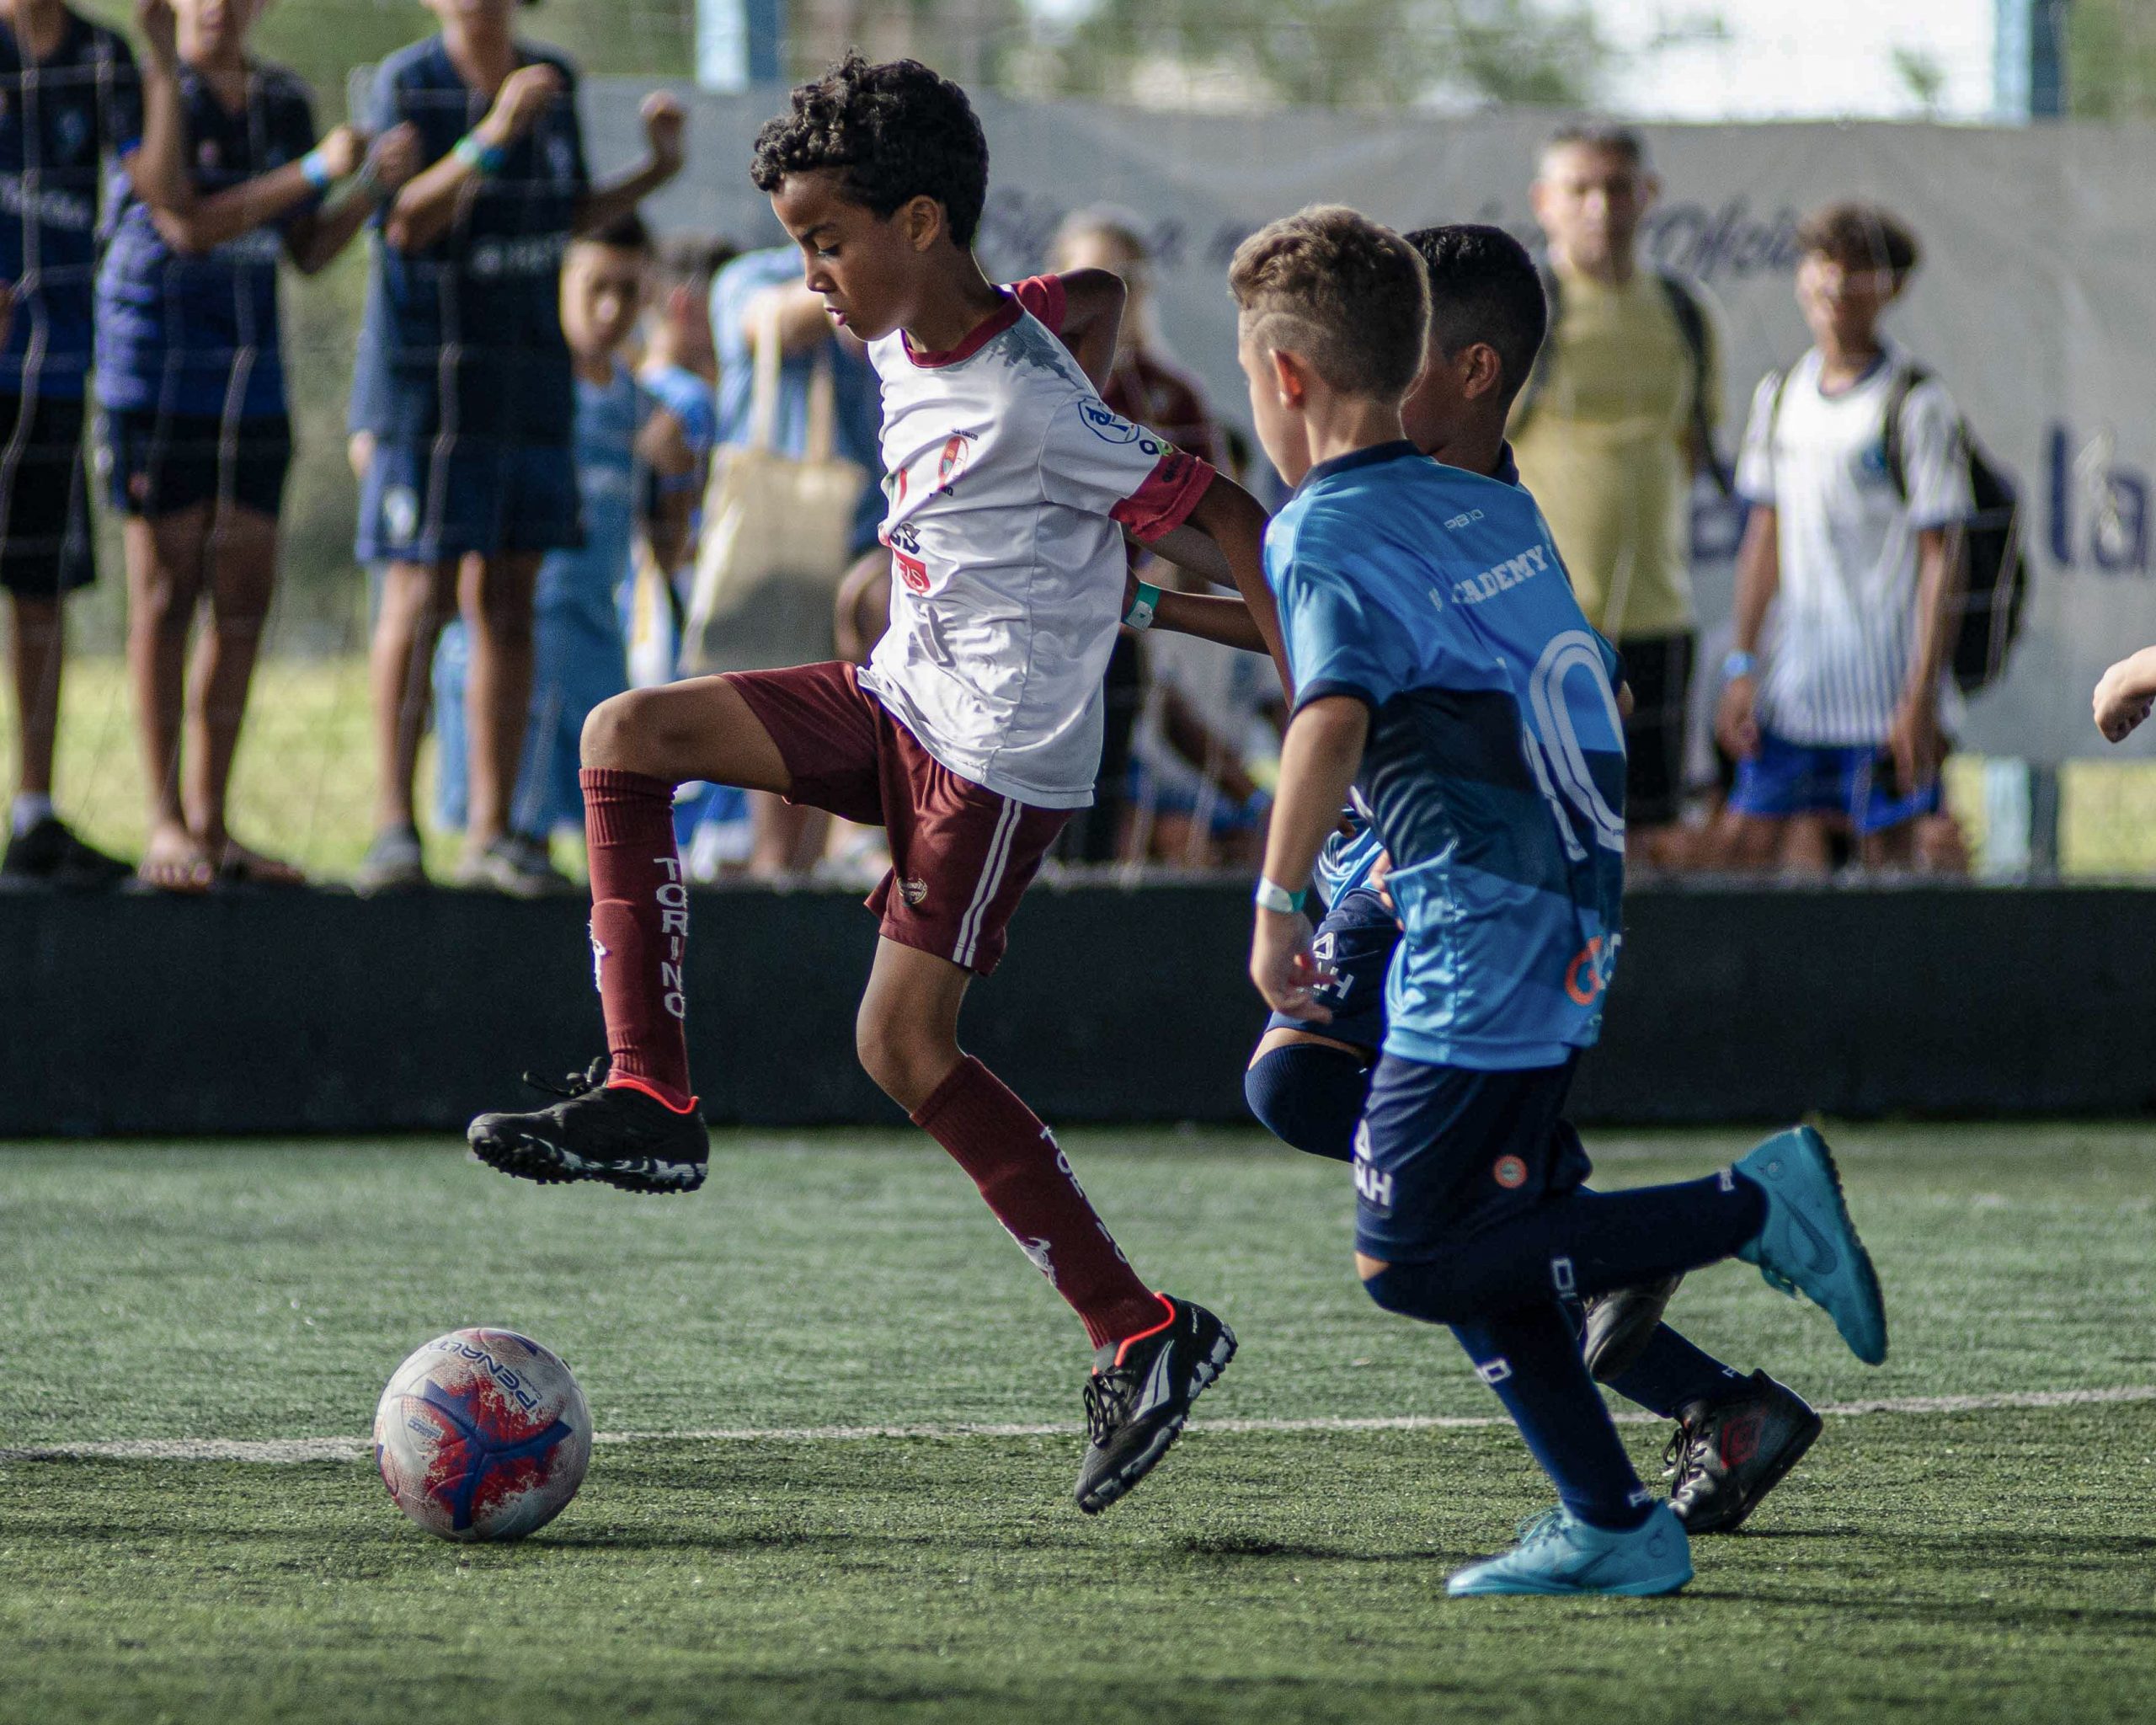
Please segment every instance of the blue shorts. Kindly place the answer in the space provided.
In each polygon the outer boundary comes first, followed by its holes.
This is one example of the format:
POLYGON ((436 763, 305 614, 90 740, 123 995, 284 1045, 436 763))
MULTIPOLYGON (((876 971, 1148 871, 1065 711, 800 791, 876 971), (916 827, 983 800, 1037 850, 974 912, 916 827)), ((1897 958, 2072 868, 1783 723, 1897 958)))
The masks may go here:
POLYGON ((1401 934, 1392 913, 1372 889, 1357 888, 1342 895, 1318 926, 1314 943, 1314 954, 1339 980, 1313 990, 1314 997, 1333 1012, 1331 1022, 1319 1024, 1275 1012, 1267 1028, 1302 1030, 1375 1051, 1383 1044, 1385 1030, 1385 987, 1390 963, 1401 934))
POLYGON ((1555 1066, 1495 1071, 1427 1065, 1385 1054, 1378 1063, 1354 1146, 1358 1252, 1389 1263, 1423 1263, 1442 1258, 1454 1242, 1582 1186, 1591 1168, 1577 1132, 1562 1114, 1577 1056, 1555 1066))
POLYGON ((1891 757, 1872 746, 1811 745, 1792 742, 1763 730, 1758 755, 1738 763, 1736 783, 1727 806, 1737 814, 1764 818, 1785 818, 1802 814, 1827 813, 1847 816, 1854 836, 1872 835, 1939 810, 1942 800, 1937 777, 1911 794, 1896 794, 1891 757))
MULTIPOLYGON (((542 839, 560 827, 582 825, 584 809, 579 778, 581 731, 586 718, 600 703, 627 689, 625 647, 618 634, 608 635, 578 621, 564 621, 542 610, 536 622, 534 681, 531 710, 510 813, 510 826, 518 833, 542 839)), ((464 704, 470 643, 460 619, 446 628, 433 666, 434 713, 436 737, 435 793, 437 819, 444 827, 460 830, 466 824, 468 802, 467 732, 464 704)))
POLYGON ((483 556, 577 548, 583 544, 578 478, 571 449, 566 445, 504 443, 494 439, 443 439, 414 444, 386 443, 376 450, 362 488, 356 553, 361 562, 389 561, 436 564, 472 553, 483 556))

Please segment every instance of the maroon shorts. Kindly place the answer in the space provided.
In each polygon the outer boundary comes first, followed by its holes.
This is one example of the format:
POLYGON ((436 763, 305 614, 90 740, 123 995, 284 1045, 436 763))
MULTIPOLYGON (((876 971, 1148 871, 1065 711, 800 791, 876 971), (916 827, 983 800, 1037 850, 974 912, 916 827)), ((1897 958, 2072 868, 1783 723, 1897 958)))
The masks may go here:
POLYGON ((883 937, 936 954, 983 976, 991 973, 1006 946, 1008 921, 1044 854, 1073 811, 1027 805, 961 777, 943 766, 859 681, 853 665, 835 661, 775 670, 728 673, 726 676, 776 744, 792 783, 787 801, 814 807, 860 824, 885 827, 894 865, 866 902, 881 918, 883 937))

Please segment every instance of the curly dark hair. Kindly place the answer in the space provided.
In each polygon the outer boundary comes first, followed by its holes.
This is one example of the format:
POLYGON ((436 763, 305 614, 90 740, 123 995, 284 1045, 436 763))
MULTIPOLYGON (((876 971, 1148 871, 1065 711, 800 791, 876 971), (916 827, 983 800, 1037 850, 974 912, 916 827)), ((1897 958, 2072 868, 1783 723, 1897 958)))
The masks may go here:
POLYGON ((838 170, 846 196, 886 219, 914 197, 926 195, 942 204, 953 239, 962 247, 973 243, 986 193, 989 154, 984 131, 963 89, 911 58, 873 64, 853 51, 820 78, 792 89, 790 113, 768 121, 758 134, 750 168, 752 182, 769 194, 790 174, 838 170))
POLYGON ((1403 237, 1422 256, 1430 275, 1433 334, 1449 359, 1475 342, 1488 344, 1501 358, 1503 387, 1508 398, 1526 382, 1546 332, 1548 309, 1541 279, 1531 256, 1516 238, 1497 227, 1477 224, 1459 224, 1418 229, 1403 237))

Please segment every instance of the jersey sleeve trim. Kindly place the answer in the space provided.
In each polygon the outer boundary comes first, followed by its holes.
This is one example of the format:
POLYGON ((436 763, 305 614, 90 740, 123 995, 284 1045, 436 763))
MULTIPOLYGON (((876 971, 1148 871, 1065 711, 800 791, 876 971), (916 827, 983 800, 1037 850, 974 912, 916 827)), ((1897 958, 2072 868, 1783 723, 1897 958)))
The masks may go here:
POLYGON ((1208 462, 1178 450, 1169 449, 1135 492, 1111 509, 1110 516, 1141 542, 1150 543, 1184 524, 1214 478, 1216 470, 1208 462))
POLYGON ((1060 336, 1067 315, 1067 293, 1061 277, 1054 274, 1032 277, 1011 285, 1010 291, 1024 310, 1034 316, 1053 334, 1060 336))

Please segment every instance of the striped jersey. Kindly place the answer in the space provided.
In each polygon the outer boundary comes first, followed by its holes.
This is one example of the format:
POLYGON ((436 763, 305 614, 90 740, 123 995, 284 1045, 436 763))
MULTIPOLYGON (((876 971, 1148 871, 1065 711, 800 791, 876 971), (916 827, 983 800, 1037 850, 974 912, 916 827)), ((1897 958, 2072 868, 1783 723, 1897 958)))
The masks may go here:
POLYGON ((1385 1052, 1421 1063, 1498 1071, 1554 1065, 1596 1040, 1617 951, 1623 877, 1625 756, 1612 649, 1586 622, 1538 509, 1524 489, 1434 462, 1403 441, 1369 447, 1315 467, 1267 530, 1265 553, 1300 702, 1345 695, 1369 706, 1372 722, 1355 789, 1394 865, 1387 882, 1404 933, 1388 980, 1385 1052))
POLYGON ((1906 499, 1889 472, 1884 418, 1897 375, 1908 356, 1892 348, 1857 384, 1832 397, 1821 393, 1819 353, 1808 351, 1782 382, 1770 375, 1757 389, 1736 478, 1746 500, 1776 509, 1780 583, 1774 627, 1759 688, 1758 716, 1764 729, 1785 740, 1813 746, 1866 746, 1883 742, 1904 691, 1916 638, 1919 531, 1964 521, 1974 512, 1957 409, 1941 384, 1928 377, 1908 393, 1901 422, 1906 499))

